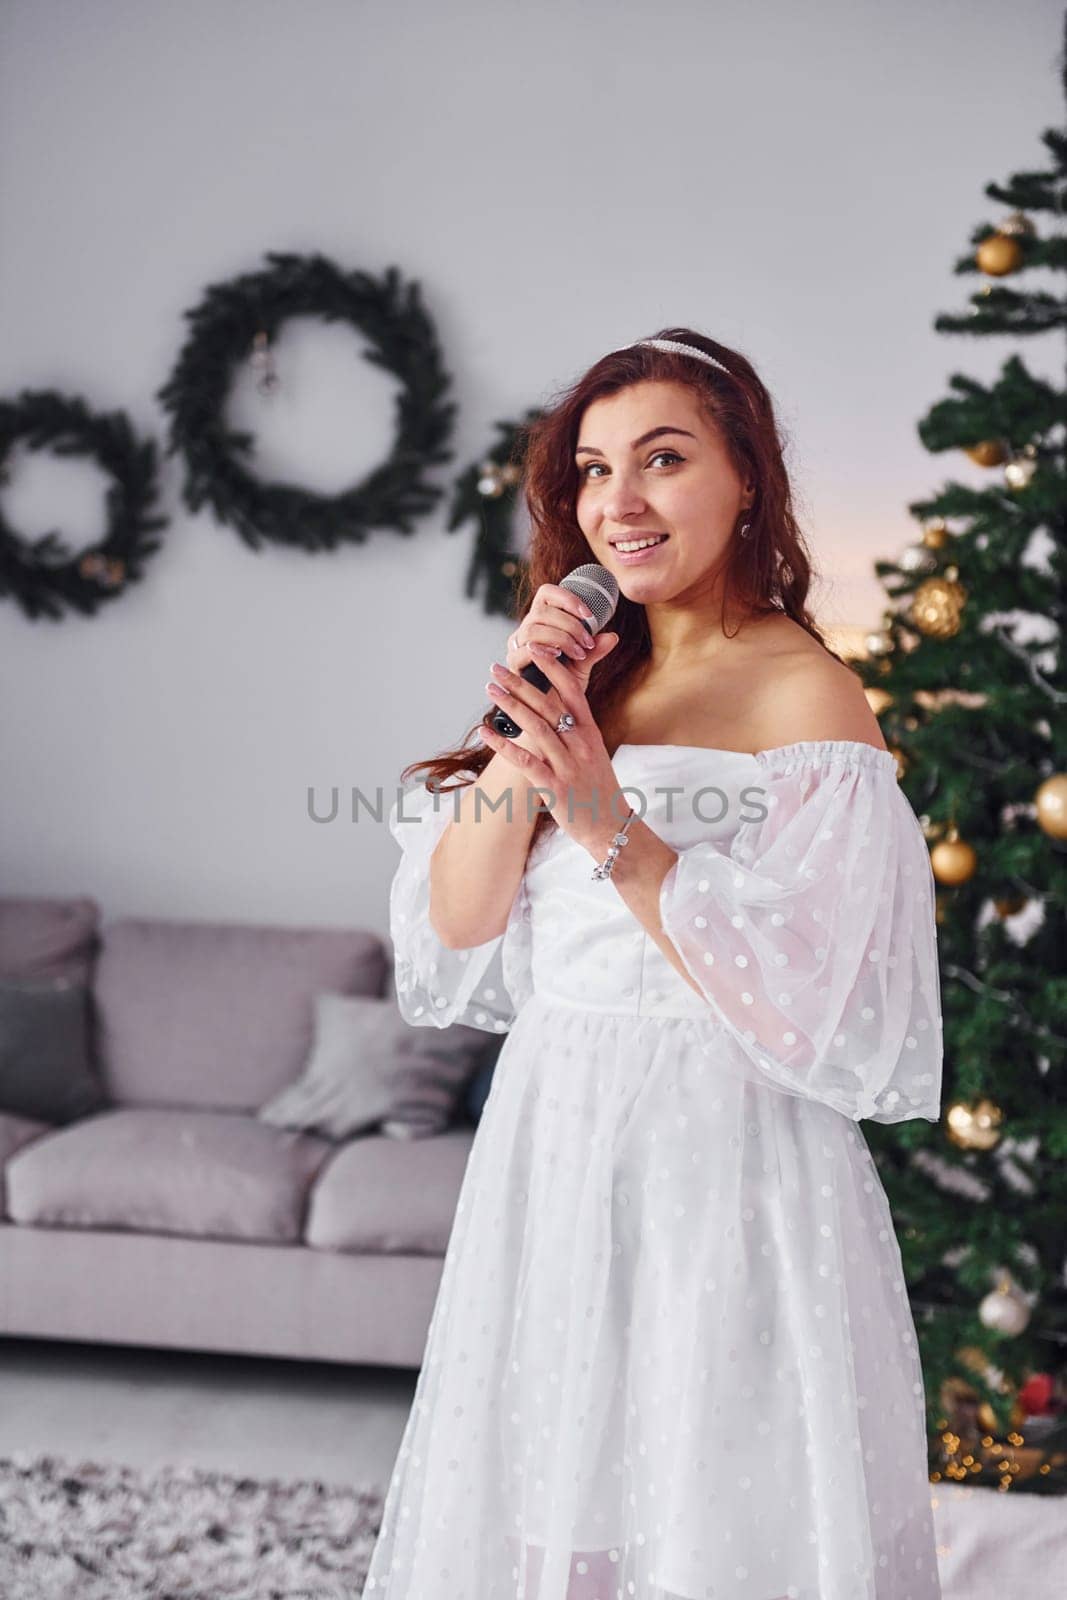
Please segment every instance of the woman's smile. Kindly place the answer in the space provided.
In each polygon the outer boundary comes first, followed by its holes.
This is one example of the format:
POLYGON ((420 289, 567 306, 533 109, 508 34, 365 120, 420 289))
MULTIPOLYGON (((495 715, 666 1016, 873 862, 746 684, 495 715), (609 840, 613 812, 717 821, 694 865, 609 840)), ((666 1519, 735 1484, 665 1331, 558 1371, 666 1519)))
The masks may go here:
POLYGON ((641 563, 655 557, 669 539, 669 535, 658 536, 657 543, 642 544, 637 549, 629 550, 623 547, 630 541, 614 544, 612 547, 619 561, 628 566, 641 563))

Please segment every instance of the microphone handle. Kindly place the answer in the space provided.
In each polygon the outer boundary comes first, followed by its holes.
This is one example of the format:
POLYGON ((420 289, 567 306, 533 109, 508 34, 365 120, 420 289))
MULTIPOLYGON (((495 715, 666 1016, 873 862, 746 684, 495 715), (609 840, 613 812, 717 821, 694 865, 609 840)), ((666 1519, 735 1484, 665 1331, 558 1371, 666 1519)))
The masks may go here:
MULTIPOLYGON (((497 732, 506 738, 513 738, 522 732, 521 725, 517 724, 503 709, 498 707, 489 721, 497 732)), ((520 670, 519 676, 543 693, 547 692, 552 686, 551 682, 533 661, 520 670)))

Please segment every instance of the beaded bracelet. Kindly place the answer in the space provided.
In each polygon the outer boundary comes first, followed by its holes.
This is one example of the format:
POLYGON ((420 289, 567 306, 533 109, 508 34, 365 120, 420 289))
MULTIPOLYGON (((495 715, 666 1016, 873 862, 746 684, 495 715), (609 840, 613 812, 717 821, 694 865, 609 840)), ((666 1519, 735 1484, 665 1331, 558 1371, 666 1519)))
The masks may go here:
POLYGON ((635 809, 631 807, 626 819, 620 830, 613 837, 605 861, 594 868, 592 875, 593 880, 609 878, 621 849, 628 843, 627 832, 635 814, 635 809))

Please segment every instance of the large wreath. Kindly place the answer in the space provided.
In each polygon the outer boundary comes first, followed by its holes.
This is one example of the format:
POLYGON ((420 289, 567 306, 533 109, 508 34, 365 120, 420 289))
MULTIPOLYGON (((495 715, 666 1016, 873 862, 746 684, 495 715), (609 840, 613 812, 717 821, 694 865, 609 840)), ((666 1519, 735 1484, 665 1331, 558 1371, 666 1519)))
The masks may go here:
POLYGON ((264 539, 313 551, 331 549, 343 542, 363 542, 371 527, 388 527, 410 535, 412 519, 429 511, 444 491, 423 481, 426 468, 452 458, 447 447, 457 406, 442 399, 449 386, 433 325, 421 305, 417 282, 402 287, 397 268, 388 268, 380 282, 360 271, 345 272, 322 255, 302 256, 267 252, 270 268, 209 287, 198 307, 184 313, 193 327, 172 375, 158 396, 171 418, 168 454, 183 453, 186 470, 183 498, 193 512, 206 503, 255 550, 264 539), (388 459, 352 488, 331 496, 283 483, 262 482, 245 465, 254 452, 252 436, 227 427, 223 416, 235 362, 249 360, 268 367, 263 387, 271 386, 268 347, 287 318, 308 314, 360 328, 372 345, 365 359, 395 375, 401 381, 395 444, 388 459))
POLYGON ((158 490, 156 445, 150 439, 138 440, 124 412, 93 413, 82 399, 51 390, 23 390, 13 401, 0 400, 0 486, 10 482, 9 457, 19 439, 35 449, 50 446, 57 455, 91 457, 113 481, 107 495, 107 527, 103 538, 90 549, 72 553, 55 529, 34 540, 23 539, 6 519, 0 506, 0 596, 12 596, 30 618, 60 619, 67 608, 88 614, 122 594, 129 584, 142 578, 145 558, 157 550, 161 542, 149 536, 168 520, 151 514, 158 490))

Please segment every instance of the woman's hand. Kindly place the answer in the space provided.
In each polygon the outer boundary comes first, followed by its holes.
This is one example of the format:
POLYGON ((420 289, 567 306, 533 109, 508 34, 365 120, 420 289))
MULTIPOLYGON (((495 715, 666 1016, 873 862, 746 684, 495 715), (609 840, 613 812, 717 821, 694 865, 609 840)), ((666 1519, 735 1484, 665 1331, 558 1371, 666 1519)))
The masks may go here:
POLYGON ((629 802, 620 789, 601 733, 592 716, 585 693, 592 666, 618 643, 618 634, 597 635, 594 646, 581 664, 570 668, 554 657, 539 659, 538 665, 553 686, 543 693, 508 668, 494 661, 487 689, 495 703, 521 725, 523 745, 500 734, 486 721, 479 728, 485 743, 523 774, 528 782, 550 791, 544 799, 559 827, 600 861, 606 853, 607 844, 628 814, 629 802), (574 725, 562 733, 556 732, 559 719, 566 712, 574 718, 574 725))
POLYGON ((561 585, 547 584, 539 585, 527 614, 507 640, 506 666, 516 674, 532 661, 557 660, 562 652, 581 664, 593 652, 586 646, 593 643, 593 636, 583 624, 582 617, 594 622, 593 615, 577 595, 561 585))

